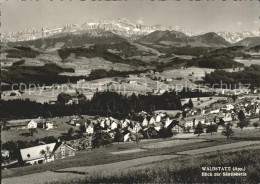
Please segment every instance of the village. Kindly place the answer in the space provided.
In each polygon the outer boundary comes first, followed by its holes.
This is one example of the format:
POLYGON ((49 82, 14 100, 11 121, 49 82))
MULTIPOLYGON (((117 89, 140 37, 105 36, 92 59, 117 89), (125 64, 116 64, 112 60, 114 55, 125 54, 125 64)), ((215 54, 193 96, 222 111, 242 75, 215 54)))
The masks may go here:
MULTIPOLYGON (((161 110, 150 113, 142 111, 124 119, 117 119, 112 117, 108 117, 77 115, 64 117, 44 118, 40 117, 36 119, 11 120, 6 123, 2 131, 4 133, 13 132, 18 133, 22 131, 19 135, 22 135, 31 139, 41 131, 49 132, 50 135, 62 127, 62 136, 57 136, 53 139, 51 139, 46 142, 42 141, 45 138, 39 138, 34 142, 34 146, 26 146, 18 150, 14 150, 3 149, 2 153, 3 162, 2 165, 5 169, 20 166, 40 164, 54 161, 77 155, 77 151, 84 150, 88 152, 95 148, 116 142, 136 142, 137 146, 140 141, 147 139, 153 139, 168 138, 172 139, 183 136, 191 138, 195 135, 198 136, 209 133, 220 132, 224 132, 227 126, 234 129, 253 128, 257 128, 259 125, 260 98, 254 93, 238 94, 236 96, 221 92, 221 98, 210 97, 183 99, 182 102, 183 110, 161 110), (19 152, 14 154, 14 151, 19 152), (200 104, 206 104, 205 106, 200 104), (57 123, 58 119, 60 123, 57 123)), ((8 148, 8 140, 3 146, 3 148, 8 148)), ((227 138, 231 135, 223 134, 227 138)))

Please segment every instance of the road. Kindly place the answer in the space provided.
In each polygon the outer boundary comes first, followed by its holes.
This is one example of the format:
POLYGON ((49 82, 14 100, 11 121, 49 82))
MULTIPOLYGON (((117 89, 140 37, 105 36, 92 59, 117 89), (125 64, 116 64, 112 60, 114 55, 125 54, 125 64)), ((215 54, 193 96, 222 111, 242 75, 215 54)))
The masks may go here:
POLYGON ((211 152, 220 151, 226 151, 234 149, 238 149, 247 146, 257 145, 257 148, 260 148, 260 141, 243 141, 239 142, 221 145, 198 149, 180 152, 174 155, 165 155, 151 156, 130 160, 101 165, 92 166, 76 167, 68 168, 55 171, 50 171, 38 173, 17 177, 7 178, 2 180, 2 184, 15 184, 13 183, 22 184, 40 184, 48 182, 64 180, 78 179, 85 178, 89 174, 115 171, 116 170, 123 170, 132 167, 144 164, 148 164, 153 162, 160 161, 190 155, 197 155, 211 152))

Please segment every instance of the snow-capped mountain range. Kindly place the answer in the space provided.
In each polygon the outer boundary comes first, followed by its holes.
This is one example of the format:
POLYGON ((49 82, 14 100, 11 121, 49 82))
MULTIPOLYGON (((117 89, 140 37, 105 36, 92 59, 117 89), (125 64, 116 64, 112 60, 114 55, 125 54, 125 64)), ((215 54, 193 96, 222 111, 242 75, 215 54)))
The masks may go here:
POLYGON ((217 32, 218 35, 222 37, 226 40, 231 43, 235 43, 240 41, 248 37, 253 37, 257 36, 253 33, 248 31, 244 31, 242 32, 217 32))
MULTIPOLYGON (((134 40, 151 33, 155 31, 165 31, 165 30, 181 32, 188 36, 194 36, 198 35, 184 29, 178 26, 173 26, 165 27, 161 25, 147 26, 144 25, 131 23, 128 19, 124 18, 118 18, 120 19, 109 21, 100 21, 88 23, 85 23, 81 25, 74 24, 70 24, 53 28, 29 29, 22 31, 18 32, 4 33, 1 36, 1 40, 4 42, 9 42, 24 41, 33 40, 41 38, 45 38, 59 33, 74 33, 81 32, 86 30, 90 30, 103 29, 109 31, 118 35, 125 38, 134 40)), ((234 43, 239 41, 247 37, 252 37, 257 36, 250 32, 215 32, 229 42, 234 43)))

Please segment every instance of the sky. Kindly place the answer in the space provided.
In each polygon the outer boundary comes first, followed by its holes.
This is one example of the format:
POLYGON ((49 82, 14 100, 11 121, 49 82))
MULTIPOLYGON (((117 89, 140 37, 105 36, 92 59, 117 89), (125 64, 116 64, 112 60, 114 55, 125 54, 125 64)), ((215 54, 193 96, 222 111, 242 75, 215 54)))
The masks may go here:
POLYGON ((164 1, 156 0, 132 0, 104 1, 95 0, 97 1, 88 0, 84 1, 76 0, 37 0, 26 1, 16 0, 1 1, 1 28, 2 32, 15 32, 24 30, 30 28, 54 27, 55 26, 69 24, 82 24, 86 22, 90 22, 102 20, 114 20, 118 18, 126 18, 135 23, 140 23, 151 26, 151 25, 160 24, 164 26, 179 26, 189 31, 196 33, 215 31, 230 31, 234 32, 245 31, 251 31, 259 35, 260 21, 260 4, 258 0, 241 0, 243 1, 228 0, 224 1, 220 0, 205 0, 197 1, 179 0, 181 1, 173 0, 164 1))

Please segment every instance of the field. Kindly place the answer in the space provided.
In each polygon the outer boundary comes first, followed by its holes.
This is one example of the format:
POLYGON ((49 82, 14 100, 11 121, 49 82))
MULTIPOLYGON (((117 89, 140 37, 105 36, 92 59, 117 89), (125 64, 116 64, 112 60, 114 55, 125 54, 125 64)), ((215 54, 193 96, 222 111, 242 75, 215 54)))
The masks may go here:
POLYGON ((223 153, 215 153, 202 156, 194 156, 186 158, 175 158, 168 160, 148 164, 144 164, 136 167, 123 170, 117 170, 110 172, 96 173, 88 176, 83 179, 74 180, 68 181, 59 181, 53 183, 67 183, 71 182, 98 183, 123 183, 127 182, 134 183, 199 183, 242 183, 240 184, 249 183, 259 183, 260 179, 259 172, 260 153, 259 149, 245 150, 223 153), (202 167, 206 167, 222 166, 223 167, 237 167, 246 168, 245 172, 248 176, 227 177, 223 176, 223 171, 221 172, 222 176, 218 177, 202 177, 202 167))
MULTIPOLYGON (((58 137, 63 135, 67 133, 70 128, 72 128, 76 131, 79 130, 79 127, 73 126, 69 124, 68 123, 70 119, 70 117, 66 116, 68 117, 56 118, 51 118, 50 121, 51 123, 52 121, 54 125, 54 129, 46 130, 39 128, 37 128, 37 133, 33 133, 35 134, 32 136, 28 135, 29 131, 30 130, 3 130, 2 133, 2 143, 13 140, 14 141, 20 140, 27 141, 31 141, 37 139, 43 138, 47 136, 53 136, 57 138, 58 137)), ((84 119, 94 118, 92 116, 84 115, 83 114, 84 119)))
POLYGON ((242 63, 246 66, 249 66, 253 64, 258 64, 259 66, 260 62, 260 59, 254 59, 250 60, 250 59, 236 58, 235 61, 242 63))
MULTIPOLYGON (((214 103, 214 104, 213 108, 222 107, 225 105, 218 103, 217 104, 215 103, 219 100, 223 100, 227 98, 225 97, 217 97, 213 96, 215 97, 200 97, 198 101, 198 98, 192 98, 191 99, 193 103, 194 107, 199 108, 203 108, 208 107, 212 104, 214 103)), ((188 103, 190 99, 190 98, 183 98, 185 99, 181 99, 182 105, 188 103)))
POLYGON ((164 71, 163 74, 166 77, 171 77, 176 78, 182 76, 180 77, 184 77, 188 79, 201 80, 205 75, 205 73, 209 73, 215 70, 213 69, 204 68, 192 67, 188 67, 190 68, 182 69, 175 69, 164 71))

